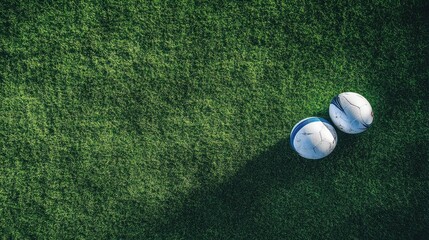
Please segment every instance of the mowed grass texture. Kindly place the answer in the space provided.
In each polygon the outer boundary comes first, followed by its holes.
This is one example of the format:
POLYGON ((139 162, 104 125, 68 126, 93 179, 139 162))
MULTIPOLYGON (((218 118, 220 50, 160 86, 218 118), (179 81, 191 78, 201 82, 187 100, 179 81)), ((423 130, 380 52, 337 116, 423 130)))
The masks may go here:
POLYGON ((3 239, 424 239, 429 237, 429 162, 428 158, 429 128, 428 80, 429 74, 429 9, 427 1, 67 1, 14 1, 0 1, 0 233, 3 239), (326 116, 330 101, 335 95, 345 91, 359 92, 369 100, 375 112, 374 126, 366 132, 353 136, 340 133, 337 148, 328 158, 319 161, 301 159, 288 145, 290 130, 297 121, 310 116, 326 116))

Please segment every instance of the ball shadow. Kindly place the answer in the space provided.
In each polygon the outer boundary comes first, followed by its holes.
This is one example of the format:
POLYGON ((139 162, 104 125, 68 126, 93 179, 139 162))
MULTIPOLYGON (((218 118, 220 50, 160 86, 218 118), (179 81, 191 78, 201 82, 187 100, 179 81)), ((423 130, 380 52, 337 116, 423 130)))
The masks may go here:
MULTIPOLYGON (((340 225, 335 228, 333 228, 332 235, 337 236, 342 239, 417 239, 426 239, 429 235, 429 230, 424 223, 424 221, 428 222, 428 216, 423 214, 423 211, 418 211, 414 212, 406 209, 396 209, 385 210, 375 209, 371 208, 367 214, 356 214, 351 216, 340 225)), ((423 206, 421 210, 424 210, 423 206)))
MULTIPOLYGON (((300 157, 290 148, 289 137, 283 139, 266 151, 250 160, 232 177, 221 184, 200 188, 189 195, 177 211, 173 212, 168 220, 152 229, 154 234, 162 233, 160 238, 167 238, 180 236, 186 239, 218 239, 223 237, 231 239, 247 239, 258 235, 262 238, 275 238, 275 234, 263 228, 261 224, 261 211, 259 203, 270 195, 271 191, 281 188, 292 188, 299 182, 307 178, 322 178, 334 172, 347 162, 340 164, 342 156, 347 156, 347 153, 356 152, 355 145, 359 138, 354 135, 347 134, 337 130, 339 141, 333 154, 322 160, 306 160, 300 157)), ((318 112, 314 116, 322 117, 330 121, 329 114, 325 112, 318 112)))
MULTIPOLYGON (((208 188, 203 188, 192 193, 185 201, 182 208, 170 219, 164 224, 160 225, 153 230, 158 233, 163 232, 163 237, 180 236, 186 239, 201 239, 225 237, 237 239, 247 238, 242 234, 260 234, 263 230, 259 229, 258 218, 259 200, 264 199, 272 189, 278 187, 292 186, 306 175, 315 175, 320 174, 320 167, 323 161, 318 161, 304 160, 291 150, 289 146, 289 139, 285 139, 280 141, 268 150, 251 160, 230 179, 222 184, 208 188), (206 233, 214 233, 208 237, 206 233)), ((265 237, 270 235, 270 233, 264 232, 265 237)))

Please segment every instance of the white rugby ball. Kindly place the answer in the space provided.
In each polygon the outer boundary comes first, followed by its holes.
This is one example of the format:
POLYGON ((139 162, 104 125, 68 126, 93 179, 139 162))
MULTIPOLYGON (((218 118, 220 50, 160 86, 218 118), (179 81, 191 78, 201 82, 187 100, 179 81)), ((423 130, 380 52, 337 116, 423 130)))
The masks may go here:
POLYGON ((371 125, 373 121, 374 116, 372 108, 368 100, 361 95, 357 93, 351 92, 344 92, 334 97, 330 104, 329 109, 329 114, 332 121, 336 127, 345 133, 354 134, 360 133, 368 129, 371 125))
POLYGON ((334 128, 326 119, 317 117, 310 117, 302 120, 295 125, 292 130, 290 137, 290 143, 293 150, 294 150, 301 156, 308 159, 320 159, 329 155, 334 149, 336 145, 337 141, 337 136, 336 132, 334 128))

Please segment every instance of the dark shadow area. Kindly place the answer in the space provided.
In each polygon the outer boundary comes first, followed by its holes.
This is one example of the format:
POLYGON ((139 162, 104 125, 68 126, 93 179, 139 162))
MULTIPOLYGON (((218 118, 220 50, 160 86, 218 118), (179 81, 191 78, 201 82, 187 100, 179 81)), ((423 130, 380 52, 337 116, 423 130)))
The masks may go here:
MULTIPOLYGON (((406 171, 411 174, 416 180, 429 182, 429 149, 428 151, 429 140, 423 137, 414 142, 408 144, 406 148, 405 156, 410 156, 409 163, 409 169, 406 171)), ((429 198, 427 200, 429 203, 429 198)), ((429 228, 429 221, 428 226, 429 228)))
POLYGON ((428 215, 424 216, 424 214, 411 211, 408 209, 384 210, 376 209, 369 209, 366 214, 359 214, 352 216, 334 230, 332 235, 338 236, 341 239, 350 239, 348 238, 357 239, 408 239, 421 240, 428 239, 429 235, 429 227, 421 225, 421 221, 428 221, 428 215))
POLYGON ((427 1, 421 1, 405 9, 405 14, 404 14, 402 19, 404 23, 407 23, 415 25, 423 25, 428 26, 429 24, 429 2, 427 1))
MULTIPOLYGON (((184 239, 274 239, 278 238, 277 233, 266 227, 264 220, 268 215, 261 207, 263 201, 270 201, 269 197, 274 190, 293 188, 298 182, 308 180, 320 185, 320 179, 325 179, 349 163, 342 161, 342 158, 356 152, 356 146, 361 144, 363 134, 359 135, 352 135, 344 133, 336 129, 339 140, 333 154, 321 160, 307 160, 300 157, 291 148, 289 144, 289 137, 283 139, 266 151, 250 160, 233 176, 223 183, 216 185, 202 186, 184 198, 177 210, 171 205, 172 212, 167 213, 167 220, 163 222, 149 223, 151 229, 147 235, 157 239, 168 239, 180 236, 184 239)), ((330 121, 329 115, 326 111, 311 115, 322 117, 330 121)), ((286 214, 284 217, 286 221, 290 217, 286 214)), ((367 154, 362 151, 362 155, 367 154)))
POLYGON ((249 239, 249 237, 270 238, 270 232, 265 232, 260 222, 260 201, 268 196, 270 191, 278 187, 286 188, 305 178, 323 175, 326 165, 332 165, 328 161, 306 160, 299 157, 289 146, 289 138, 279 142, 270 149, 251 160, 230 179, 222 184, 211 187, 205 187, 194 192, 188 196, 181 209, 167 222, 153 229, 155 233, 163 233, 161 237, 180 236, 186 239, 218 239, 224 237, 235 239, 249 239))

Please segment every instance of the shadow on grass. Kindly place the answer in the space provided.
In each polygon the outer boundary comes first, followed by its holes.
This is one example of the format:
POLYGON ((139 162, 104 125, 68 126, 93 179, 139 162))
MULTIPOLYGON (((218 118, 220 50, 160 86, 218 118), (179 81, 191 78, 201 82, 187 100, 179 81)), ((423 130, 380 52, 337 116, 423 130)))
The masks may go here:
MULTIPOLYGON (((273 190, 292 188, 298 183, 304 180, 309 180, 318 184, 317 178, 323 178, 333 172, 339 167, 338 163, 345 152, 355 152, 356 137, 345 133, 337 132, 339 137, 339 145, 332 155, 322 160, 306 160, 300 157, 290 148, 289 137, 282 140, 264 152, 250 160, 231 178, 219 185, 206 186, 196 190, 187 196, 179 210, 172 212, 169 219, 165 222, 157 224, 150 232, 154 238, 168 239, 179 237, 185 239, 219 239, 223 238, 234 239, 244 239, 257 238, 272 239, 277 238, 276 233, 271 231, 263 221, 267 213, 262 209, 264 201, 270 201, 269 197, 273 190), (335 153, 340 148, 341 152, 335 153)), ((320 112, 314 115, 330 120, 328 112, 320 112)))
POLYGON ((422 211, 417 213, 406 208, 385 210, 381 210, 378 208, 370 208, 367 214, 361 214, 355 215, 345 220, 343 224, 339 225, 334 231, 333 235, 338 236, 338 238, 347 239, 413 239, 418 240, 428 239, 429 234, 429 230, 423 222, 427 222, 427 218, 422 211))
POLYGON ((166 223, 153 230, 158 233, 162 233, 161 238, 179 236, 188 239, 202 239, 213 238, 218 239, 222 237, 240 239, 258 236, 266 237, 271 235, 261 226, 261 211, 259 203, 266 198, 271 190, 277 187, 286 188, 293 185, 307 176, 313 176, 323 174, 322 167, 323 161, 306 161, 293 152, 289 145, 289 138, 279 142, 270 149, 251 160, 230 179, 222 184, 211 188, 204 188, 196 191, 189 196, 181 209, 166 223))

